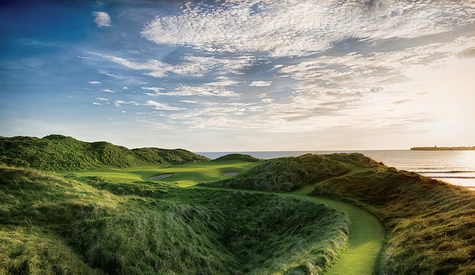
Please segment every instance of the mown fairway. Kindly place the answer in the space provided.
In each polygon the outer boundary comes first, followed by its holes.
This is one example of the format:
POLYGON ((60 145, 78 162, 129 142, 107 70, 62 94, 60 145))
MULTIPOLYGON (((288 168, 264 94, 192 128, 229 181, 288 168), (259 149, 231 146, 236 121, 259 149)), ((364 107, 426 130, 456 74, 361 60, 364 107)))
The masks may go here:
POLYGON ((125 181, 129 182, 138 181, 149 181, 151 177, 162 174, 172 174, 172 176, 157 180, 158 181, 168 183, 175 183, 180 187, 187 187, 195 185, 199 183, 210 182, 227 178, 222 173, 231 171, 234 172, 240 172, 251 168, 259 164, 258 162, 223 161, 198 162, 199 161, 168 167, 149 167, 117 168, 98 169, 74 172, 80 176, 94 176, 103 177, 115 181, 125 181))
POLYGON ((381 223, 376 217, 365 211, 357 207, 337 201, 325 198, 311 196, 297 192, 293 193, 295 198, 312 201, 316 203, 323 203, 330 207, 346 213, 350 220, 350 226, 349 241, 347 247, 336 262, 325 274, 371 274, 375 273, 377 266, 377 261, 382 251, 384 245, 385 231, 381 223))

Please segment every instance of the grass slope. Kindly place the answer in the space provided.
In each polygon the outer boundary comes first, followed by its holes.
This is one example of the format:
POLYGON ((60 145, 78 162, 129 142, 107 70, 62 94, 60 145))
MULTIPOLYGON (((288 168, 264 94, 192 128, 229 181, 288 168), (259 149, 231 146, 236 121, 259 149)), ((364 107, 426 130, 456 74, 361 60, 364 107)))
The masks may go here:
POLYGON ((475 264, 472 260, 475 255, 475 213, 474 194, 470 190, 439 181, 427 178, 414 173, 400 171, 381 165, 377 165, 366 170, 327 180, 316 185, 313 194, 339 198, 360 206, 375 214, 383 223, 389 231, 386 248, 383 255, 381 267, 382 272, 388 274, 475 274, 475 264))
POLYGON ((269 191, 269 190, 288 191, 301 186, 304 193, 310 192, 316 196, 324 196, 347 201, 359 206, 372 213, 382 221, 388 232, 387 243, 379 267, 379 272, 386 274, 449 274, 453 273, 468 274, 475 274, 475 262, 471 261, 475 254, 475 209, 473 192, 467 189, 424 177, 417 174, 397 170, 376 162, 360 154, 335 154, 317 157, 308 156, 271 160, 231 179, 219 181, 216 186, 269 191), (294 163, 305 164, 293 169, 294 163), (320 166, 324 169, 315 169, 320 166))
POLYGON ((322 155, 317 155, 307 154, 299 157, 293 157, 279 158, 265 161, 261 164, 236 176, 215 183, 209 184, 207 186, 256 190, 269 191, 292 191, 311 183, 317 182, 330 177, 341 175, 348 173, 350 169, 339 162, 322 155))
POLYGON ((212 161, 232 161, 251 162, 257 162, 261 160, 246 154, 228 154, 223 156, 222 156, 212 161))
POLYGON ((5 274, 55 273, 64 274, 221 274, 253 273, 258 274, 308 272, 317 273, 324 269, 346 242, 348 229, 348 221, 346 215, 322 205, 274 195, 212 190, 193 190, 173 187, 169 184, 157 182, 110 182, 105 178, 79 176, 79 181, 25 169, 0 167, 0 273, 5 274))
POLYGON ((110 167, 121 168, 152 165, 167 166, 198 160, 201 161, 207 161, 210 159, 182 149, 177 149, 173 150, 154 148, 142 148, 130 150, 124 147, 111 144, 107 142, 96 142, 90 143, 77 140, 73 138, 60 135, 50 135, 40 139, 32 137, 11 137, 13 138, 0 137, 0 163, 11 166, 36 168, 36 169, 52 171, 71 171, 101 167, 110 167))

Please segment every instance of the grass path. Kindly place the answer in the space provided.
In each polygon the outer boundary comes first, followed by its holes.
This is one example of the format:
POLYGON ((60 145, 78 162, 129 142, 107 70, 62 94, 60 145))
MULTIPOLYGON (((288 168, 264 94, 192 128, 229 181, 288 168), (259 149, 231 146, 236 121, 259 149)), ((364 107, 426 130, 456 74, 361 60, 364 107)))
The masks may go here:
POLYGON ((348 246, 335 263, 325 274, 374 274, 376 271, 378 258, 381 254, 382 249, 384 245, 385 231, 380 221, 374 216, 365 211, 360 208, 341 202, 325 198, 310 196, 297 191, 291 195, 297 198, 313 201, 317 203, 324 203, 328 206, 334 208, 347 214, 351 222, 348 246))
POLYGON ((298 199, 311 201, 317 203, 323 203, 332 208, 346 213, 351 221, 348 245, 345 250, 341 253, 340 257, 334 264, 325 274, 335 275, 348 274, 357 275, 361 274, 364 275, 375 274, 376 272, 378 258, 381 254, 386 233, 384 228, 379 220, 374 216, 358 207, 353 206, 349 204, 331 199, 321 197, 317 197, 308 195, 309 190, 312 190, 310 185, 291 193, 280 193, 260 191, 235 189, 194 186, 189 188, 208 189, 215 189, 231 191, 238 191, 254 193, 261 193, 274 194, 282 196, 291 196, 298 199))

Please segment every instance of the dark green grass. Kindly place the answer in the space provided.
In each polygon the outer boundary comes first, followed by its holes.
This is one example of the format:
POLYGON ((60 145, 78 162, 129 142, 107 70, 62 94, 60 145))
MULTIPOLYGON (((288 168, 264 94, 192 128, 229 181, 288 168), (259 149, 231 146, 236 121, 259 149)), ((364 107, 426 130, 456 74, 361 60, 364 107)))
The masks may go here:
POLYGON ((157 184, 153 182, 129 183, 107 182, 107 178, 78 177, 79 181, 25 169, 0 167, 0 274, 102 274, 232 274, 249 273, 264 274, 299 271, 318 272, 324 269, 345 245, 348 231, 348 222, 345 215, 323 205, 272 195, 212 190, 194 190, 178 188, 161 183, 157 184))
POLYGON ((142 148, 130 150, 124 147, 111 144, 107 142, 96 142, 90 143, 77 140, 73 138, 59 135, 50 135, 40 139, 32 137, 11 137, 13 138, 0 137, 0 163, 12 166, 21 167, 27 167, 51 171, 74 171, 84 169, 111 167, 120 168, 143 166, 160 166, 164 167, 181 163, 193 161, 207 161, 210 159, 182 149, 174 149, 174 150, 154 148, 142 148))
POLYGON ((382 165, 378 165, 364 171, 330 179, 318 184, 312 194, 327 196, 346 200, 362 207, 375 214, 389 230, 386 248, 382 257, 381 272, 388 274, 475 274, 475 264, 472 260, 475 256, 475 208, 473 191, 424 177, 414 173, 400 171, 382 165))
POLYGON ((298 157, 291 157, 274 159, 265 161, 261 164, 238 175, 231 178, 208 184, 203 184, 203 186, 207 186, 256 190, 269 191, 292 191, 312 183, 331 177, 345 174, 349 172, 350 168, 339 162, 323 155, 317 155, 308 154, 298 157))
POLYGON ((212 161, 232 161, 251 162, 257 162, 261 160, 252 156, 245 154, 229 154, 220 157, 212 161))
POLYGON ((475 264, 472 260, 475 256, 475 208, 473 191, 429 178, 413 173, 397 170, 376 162, 360 154, 334 154, 322 156, 307 156, 270 160, 231 179, 219 181, 216 186, 244 189, 288 191, 300 187, 305 191, 317 196, 324 196, 346 201, 359 206, 374 214, 382 221, 388 232, 387 243, 378 270, 384 274, 475 274, 475 264))

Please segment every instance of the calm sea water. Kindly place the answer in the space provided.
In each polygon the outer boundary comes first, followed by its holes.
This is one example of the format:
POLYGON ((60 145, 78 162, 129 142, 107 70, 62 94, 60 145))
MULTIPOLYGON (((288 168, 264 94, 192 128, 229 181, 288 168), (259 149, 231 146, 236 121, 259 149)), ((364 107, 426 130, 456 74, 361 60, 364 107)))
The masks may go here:
POLYGON ((475 190, 475 151, 421 151, 399 150, 368 150, 366 151, 273 151, 239 152, 196 152, 199 154, 214 159, 227 154, 236 153, 248 154, 257 158, 266 159, 276 158, 280 157, 297 156, 309 153, 319 154, 346 153, 356 152, 361 153, 379 162, 382 162, 388 166, 394 167, 403 170, 416 172, 428 177, 434 178, 454 184, 471 188, 475 190))

